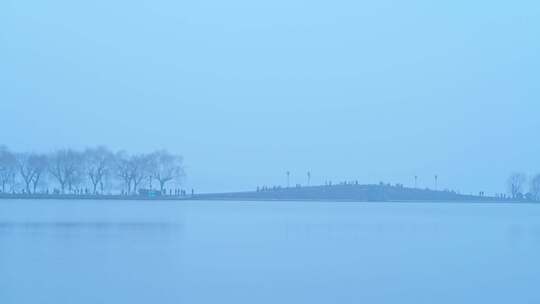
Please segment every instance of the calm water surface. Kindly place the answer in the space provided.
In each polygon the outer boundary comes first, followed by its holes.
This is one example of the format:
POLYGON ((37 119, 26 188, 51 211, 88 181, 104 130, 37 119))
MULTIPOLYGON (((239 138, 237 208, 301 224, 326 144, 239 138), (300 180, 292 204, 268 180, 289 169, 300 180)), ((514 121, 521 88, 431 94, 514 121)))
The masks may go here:
POLYGON ((403 204, 371 203, 253 202, 200 202, 76 201, 4 201, 0 202, 0 304, 123 303, 392 303, 540 303, 540 205, 413 203, 403 204))

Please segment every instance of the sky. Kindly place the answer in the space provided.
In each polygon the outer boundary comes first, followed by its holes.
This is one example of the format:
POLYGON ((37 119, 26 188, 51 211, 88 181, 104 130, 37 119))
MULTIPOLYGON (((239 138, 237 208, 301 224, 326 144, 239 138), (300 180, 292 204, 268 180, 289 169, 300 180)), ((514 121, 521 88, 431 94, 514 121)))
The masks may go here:
POLYGON ((309 170, 314 184, 354 180, 364 183, 392 182, 411 186, 417 174, 420 186, 434 188, 434 174, 439 175, 439 187, 457 189, 464 193, 483 191, 490 193, 506 191, 506 178, 513 172, 524 172, 530 175, 540 172, 540 4, 536 1, 463 1, 393 1, 207 0, 193 1, 151 0, 82 1, 52 0, 47 1, 7 0, 0 1, 0 142, 14 150, 47 152, 66 147, 81 149, 98 144, 139 153, 163 148, 184 156, 187 175, 184 185, 198 192, 250 190, 259 185, 286 184, 286 171, 291 171, 291 182, 305 184, 309 170))

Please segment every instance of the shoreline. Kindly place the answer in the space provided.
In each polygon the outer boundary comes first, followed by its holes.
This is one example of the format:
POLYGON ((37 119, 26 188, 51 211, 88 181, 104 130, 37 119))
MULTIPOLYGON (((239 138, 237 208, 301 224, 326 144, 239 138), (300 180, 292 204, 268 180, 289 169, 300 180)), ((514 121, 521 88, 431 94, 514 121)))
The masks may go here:
POLYGON ((171 195, 155 193, 151 194, 142 193, 129 195, 117 194, 59 194, 41 193, 35 194, 13 193, 0 193, 0 199, 27 200, 120 200, 145 201, 242 201, 297 202, 386 202, 403 203, 412 202, 416 203, 427 202, 433 203, 442 202, 465 203, 539 203, 539 201, 522 198, 513 199, 505 196, 484 196, 482 191, 479 195, 461 194, 455 191, 408 188, 401 185, 381 184, 375 185, 365 185, 351 184, 299 187, 276 187, 269 189, 259 189, 252 191, 217 193, 206 193, 182 195, 171 195))
POLYGON ((230 202, 234 201, 245 202, 296 202, 357 203, 444 203, 467 204, 540 204, 538 201, 498 199, 494 198, 484 198, 480 199, 476 198, 454 200, 450 199, 400 199, 378 200, 370 200, 339 198, 266 198, 246 197, 224 196, 219 196, 212 194, 203 194, 191 196, 167 196, 149 197, 133 195, 55 195, 30 195, 14 194, 0 195, 0 200, 43 200, 41 201, 55 200, 118 201, 176 201, 180 202, 185 201, 193 202, 194 201, 215 201, 230 202))

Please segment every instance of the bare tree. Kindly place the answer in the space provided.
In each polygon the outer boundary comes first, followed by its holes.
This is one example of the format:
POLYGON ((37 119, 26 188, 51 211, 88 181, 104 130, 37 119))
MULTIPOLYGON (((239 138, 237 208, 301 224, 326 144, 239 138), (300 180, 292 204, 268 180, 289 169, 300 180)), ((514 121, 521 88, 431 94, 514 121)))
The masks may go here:
POLYGON ((59 183, 61 192, 65 194, 66 186, 71 191, 75 185, 81 181, 81 161, 82 159, 80 153, 69 149, 65 149, 57 151, 51 155, 49 162, 49 172, 59 183))
POLYGON ((92 194, 97 194, 98 186, 101 186, 101 192, 103 192, 103 188, 104 178, 110 173, 113 163, 114 155, 111 151, 104 147, 100 147, 96 148, 92 148, 85 151, 83 156, 84 160, 84 170, 89 179, 92 184, 93 190, 92 194))
POLYGON ((127 194, 136 194, 138 189, 143 181, 152 177, 152 168, 156 163, 153 159, 152 155, 148 154, 144 154, 130 155, 123 151, 116 153, 115 160, 115 172, 117 177, 121 180, 125 188, 127 194))
POLYGON ((166 183, 174 180, 179 181, 184 174, 183 163, 183 158, 180 156, 174 155, 165 150, 160 150, 151 154, 149 159, 150 163, 151 172, 151 176, 158 181, 160 187, 160 191, 163 192, 165 188, 166 183))
POLYGON ((5 192, 9 184, 13 187, 19 179, 23 185, 26 193, 35 193, 42 184, 46 173, 56 180, 62 193, 75 190, 86 193, 91 192, 83 185, 87 183, 92 185, 92 194, 103 193, 106 184, 111 185, 113 180, 122 181, 125 193, 134 194, 147 179, 151 187, 153 179, 158 181, 161 192, 165 190, 165 186, 172 181, 180 181, 184 174, 181 156, 174 155, 164 150, 160 150, 150 154, 139 154, 131 155, 123 151, 114 153, 105 147, 90 148, 81 153, 71 149, 58 150, 48 155, 32 153, 11 153, 7 148, 0 146, 0 191, 5 192), (20 179, 16 177, 20 174, 20 179))
POLYGON ((540 174, 537 174, 532 178, 530 187, 530 191, 532 195, 534 200, 540 200, 540 174))
POLYGON ((29 160, 29 164, 33 171, 33 177, 31 181, 33 193, 36 193, 38 185, 42 181, 42 177, 45 172, 47 171, 48 165, 48 159, 46 155, 40 154, 32 154, 29 160))
POLYGON ((146 154, 140 154, 131 157, 129 162, 131 170, 131 176, 133 184, 133 191, 136 195, 139 186, 144 179, 151 177, 151 168, 152 164, 150 155, 146 154))
POLYGON ((34 178, 35 171, 32 165, 32 154, 28 153, 16 153, 15 155, 17 163, 18 172, 23 181, 25 185, 25 192, 28 194, 32 192, 30 187, 32 182, 34 178))
POLYGON ((115 164, 114 169, 117 177, 122 181, 124 185, 124 189, 127 194, 131 193, 131 189, 132 179, 130 157, 125 151, 121 151, 116 153, 114 162, 115 164))
POLYGON ((525 174, 521 173, 514 173, 509 177, 508 182, 508 188, 511 195, 514 199, 518 198, 522 195, 523 189, 524 186, 526 182, 526 178, 525 174))
POLYGON ((17 169, 17 162, 14 154, 5 147, 0 145, 0 181, 2 194, 6 192, 6 186, 13 185, 17 169))

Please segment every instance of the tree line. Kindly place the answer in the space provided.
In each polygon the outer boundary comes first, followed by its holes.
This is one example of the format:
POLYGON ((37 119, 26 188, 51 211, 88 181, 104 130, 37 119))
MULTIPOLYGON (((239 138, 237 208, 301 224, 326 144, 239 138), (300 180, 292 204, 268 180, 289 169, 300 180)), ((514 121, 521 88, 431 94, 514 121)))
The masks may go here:
POLYGON ((512 199, 516 199, 520 200, 524 199, 531 200, 540 200, 540 174, 535 175, 531 178, 529 180, 524 173, 513 173, 508 179, 507 183, 508 187, 508 191, 512 199))
POLYGON ((0 146, 0 192, 5 193, 14 193, 35 194, 39 193, 74 194, 92 194, 96 195, 115 192, 132 195, 143 189, 151 189, 154 185, 162 194, 170 184, 179 184, 184 176, 183 158, 164 150, 159 150, 149 153, 132 154, 125 151, 113 151, 104 146, 89 148, 81 151, 72 149, 61 149, 50 153, 14 152, 4 146, 0 146), (53 190, 48 189, 52 186, 53 190))

